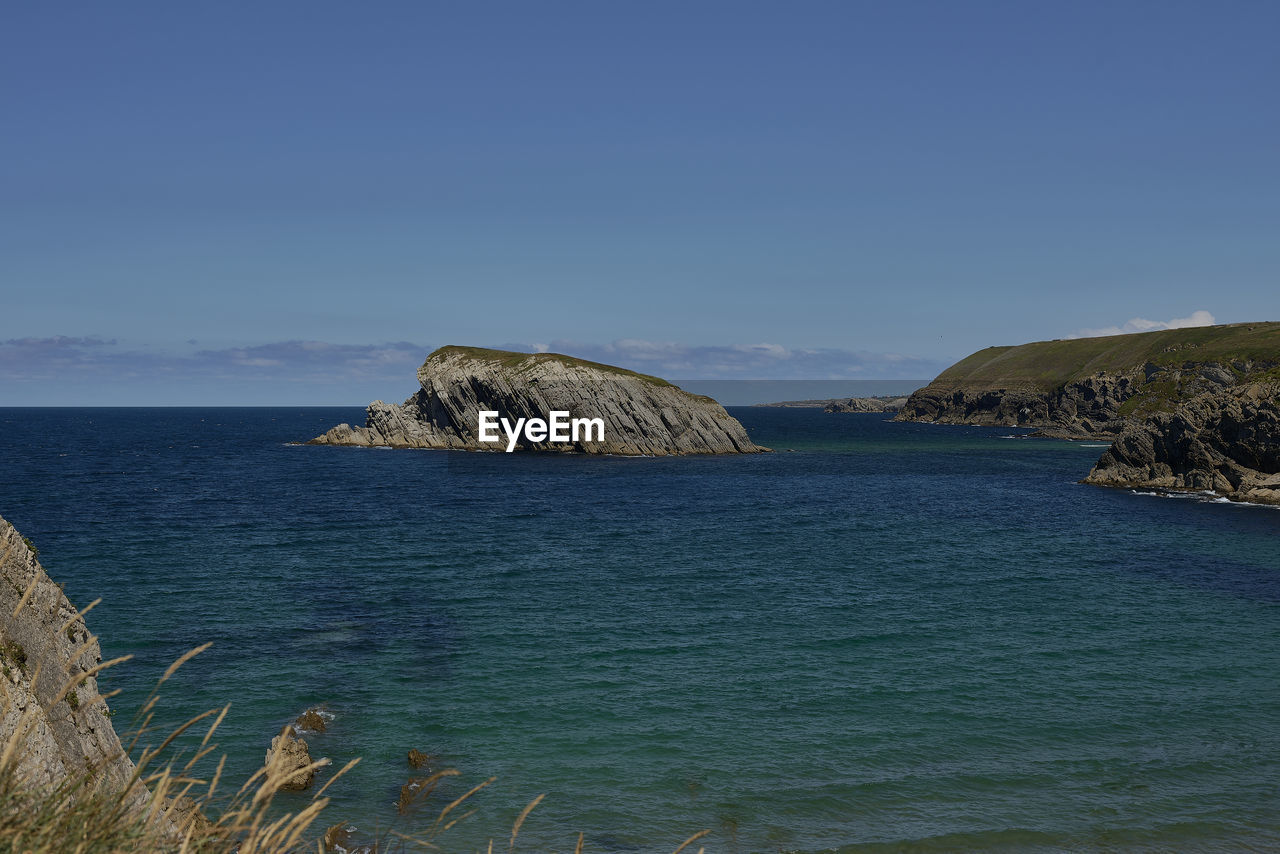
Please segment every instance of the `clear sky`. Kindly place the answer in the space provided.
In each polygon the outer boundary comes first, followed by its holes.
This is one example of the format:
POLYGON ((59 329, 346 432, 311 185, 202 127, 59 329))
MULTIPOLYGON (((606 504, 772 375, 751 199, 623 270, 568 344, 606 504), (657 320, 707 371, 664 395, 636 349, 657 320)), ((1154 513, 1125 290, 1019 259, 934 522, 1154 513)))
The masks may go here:
POLYGON ((684 2, 674 3, 6 3, 0 35, 0 403, 354 403, 407 397, 424 353, 442 343, 549 348, 679 378, 926 378, 977 348, 1206 316, 1219 322, 1280 319, 1280 4, 1273 2, 684 2))

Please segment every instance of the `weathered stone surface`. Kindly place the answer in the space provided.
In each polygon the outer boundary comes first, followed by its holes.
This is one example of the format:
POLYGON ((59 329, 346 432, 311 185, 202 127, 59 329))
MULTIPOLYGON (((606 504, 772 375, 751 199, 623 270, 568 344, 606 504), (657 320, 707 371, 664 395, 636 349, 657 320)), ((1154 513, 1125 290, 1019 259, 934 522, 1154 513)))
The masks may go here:
POLYGON ((204 815, 196 801, 186 795, 175 798, 165 798, 163 804, 163 814, 171 821, 180 837, 198 840, 207 838, 214 829, 213 822, 204 815))
POLYGON ((286 727, 281 734, 273 738, 264 760, 264 765, 284 778, 280 786, 282 790, 300 791, 309 788, 315 780, 315 770, 308 767, 313 763, 306 741, 293 733, 292 728, 286 727))
POLYGON ((327 728, 327 723, 324 715, 319 708, 314 707, 308 709, 294 720, 294 725, 300 731, 321 732, 325 732, 327 728))
POLYGON ((657 378, 556 354, 526 354, 450 346, 432 352, 417 373, 421 389, 399 406, 376 401, 368 407, 365 426, 338 425, 308 444, 475 450, 504 450, 507 442, 480 443, 478 421, 480 410, 492 410, 513 422, 518 418, 547 418, 551 411, 568 411, 571 418, 603 418, 605 441, 528 442, 521 437, 517 450, 652 456, 767 452, 751 441, 742 425, 711 398, 691 394, 657 378))
POLYGON ((436 757, 415 749, 409 749, 407 757, 408 764, 413 768, 418 769, 426 767, 432 764, 436 761, 436 757))
POLYGON ((894 420, 990 426, 1038 427, 1037 435, 1054 438, 1116 438, 1128 426, 1153 411, 1172 407, 1176 402, 1202 393, 1221 390, 1237 383, 1237 374, 1217 363, 1159 366, 1149 363, 1121 372, 1102 371, 1048 391, 1030 385, 990 386, 958 385, 936 381, 912 395, 894 420))
POLYGON ((1280 504, 1280 383, 1252 383, 1195 396, 1170 413, 1158 413, 1127 429, 1102 456, 1083 482, 1108 486, 1162 488, 1180 490, 1209 490, 1235 500, 1280 504))
MULTIPOLYGON (((108 708, 92 675, 79 682, 64 699, 58 699, 67 684, 102 662, 98 643, 60 589, 45 572, 28 544, 9 522, 0 517, 0 744, 6 743, 21 726, 29 726, 21 742, 18 773, 34 785, 56 784, 69 777, 88 776, 119 792, 130 786, 134 770, 107 716, 108 708), (14 612, 30 587, 31 593, 16 616, 14 612)), ((144 788, 133 783, 139 803, 147 796, 144 788)))
POLYGON ((858 413, 898 412, 907 403, 908 397, 863 397, 831 401, 824 408, 824 412, 833 413, 853 412, 858 413))

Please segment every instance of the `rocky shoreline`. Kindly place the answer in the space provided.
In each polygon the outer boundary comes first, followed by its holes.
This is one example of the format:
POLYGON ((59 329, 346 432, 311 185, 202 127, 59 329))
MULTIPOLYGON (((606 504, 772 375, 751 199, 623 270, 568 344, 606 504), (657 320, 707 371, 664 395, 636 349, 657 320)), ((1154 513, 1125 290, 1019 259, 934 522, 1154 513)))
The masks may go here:
POLYGON ((1260 323, 1144 333, 1110 338, 1043 342, 982 350, 956 364, 911 396, 894 420, 950 424, 1035 428, 1031 436, 1076 440, 1102 440, 1114 443, 1082 482, 1107 486, 1209 491, 1237 500, 1276 503, 1279 482, 1280 432, 1274 428, 1280 394, 1280 323, 1260 323))
POLYGON ((1280 505, 1280 384, 1253 383, 1237 388, 1200 395, 1169 413, 1160 413, 1127 428, 1104 454, 1082 482, 1104 486, 1213 492, 1233 500, 1280 505))

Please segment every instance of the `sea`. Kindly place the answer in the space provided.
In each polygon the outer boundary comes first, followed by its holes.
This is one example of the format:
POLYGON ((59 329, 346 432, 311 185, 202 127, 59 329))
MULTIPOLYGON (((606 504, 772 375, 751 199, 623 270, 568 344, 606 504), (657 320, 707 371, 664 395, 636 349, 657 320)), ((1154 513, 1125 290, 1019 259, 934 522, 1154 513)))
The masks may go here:
MULTIPOLYGON (((203 775, 225 755, 223 791, 233 791, 259 767, 272 736, 312 705, 327 711, 327 732, 307 736, 314 756, 356 766, 332 785, 319 829, 340 822, 389 851, 429 837, 444 851, 505 850, 523 808, 543 796, 518 829, 518 850, 601 852, 670 852, 704 829, 686 852, 1171 851, 1280 851, 1280 510, 1194 496, 1079 485, 1105 444, 1034 439, 1017 429, 894 423, 881 414, 825 414, 816 409, 730 408, 770 455, 632 458, 341 448, 298 444, 340 422, 364 423, 360 407, 323 408, 0 409, 0 513, 36 544, 42 563, 77 607, 102 599, 86 618, 106 657, 134 656, 101 676, 119 732, 127 732, 168 665, 190 648, 212 643, 160 687, 150 744, 192 716, 230 704, 203 775), (406 813, 396 808, 401 789, 416 772, 405 761, 410 748, 433 755, 433 768, 458 771, 406 813), (438 824, 441 809, 492 779, 438 824)), ((281 794, 275 809, 296 812, 311 795, 281 794)), ((208 718, 175 745, 191 751, 208 718)))

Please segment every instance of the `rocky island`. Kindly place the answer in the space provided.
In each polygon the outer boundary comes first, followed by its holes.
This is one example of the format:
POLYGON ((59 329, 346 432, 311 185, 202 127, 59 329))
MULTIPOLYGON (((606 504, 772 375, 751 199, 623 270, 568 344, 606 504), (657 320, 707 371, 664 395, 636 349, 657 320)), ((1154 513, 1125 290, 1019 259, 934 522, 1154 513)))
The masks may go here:
POLYGON ((753 444, 742 425, 712 398, 688 393, 663 379, 554 353, 525 353, 447 345, 431 353, 418 371, 419 390, 400 405, 376 401, 368 406, 365 426, 338 425, 307 444, 470 450, 503 450, 500 446, 481 440, 480 412, 491 411, 515 424, 518 419, 545 419, 553 412, 566 412, 573 418, 601 420, 603 440, 590 433, 565 442, 520 440, 513 444, 515 450, 641 456, 754 453, 770 450, 753 444))
POLYGON ((1033 435, 1061 438, 1109 439, 1114 441, 1083 482, 1109 486, 1211 491, 1235 500, 1280 503, 1280 322, 1201 327, 1095 338, 1042 342, 981 350, 943 372, 932 383, 912 395, 895 420, 1037 428, 1033 435))

